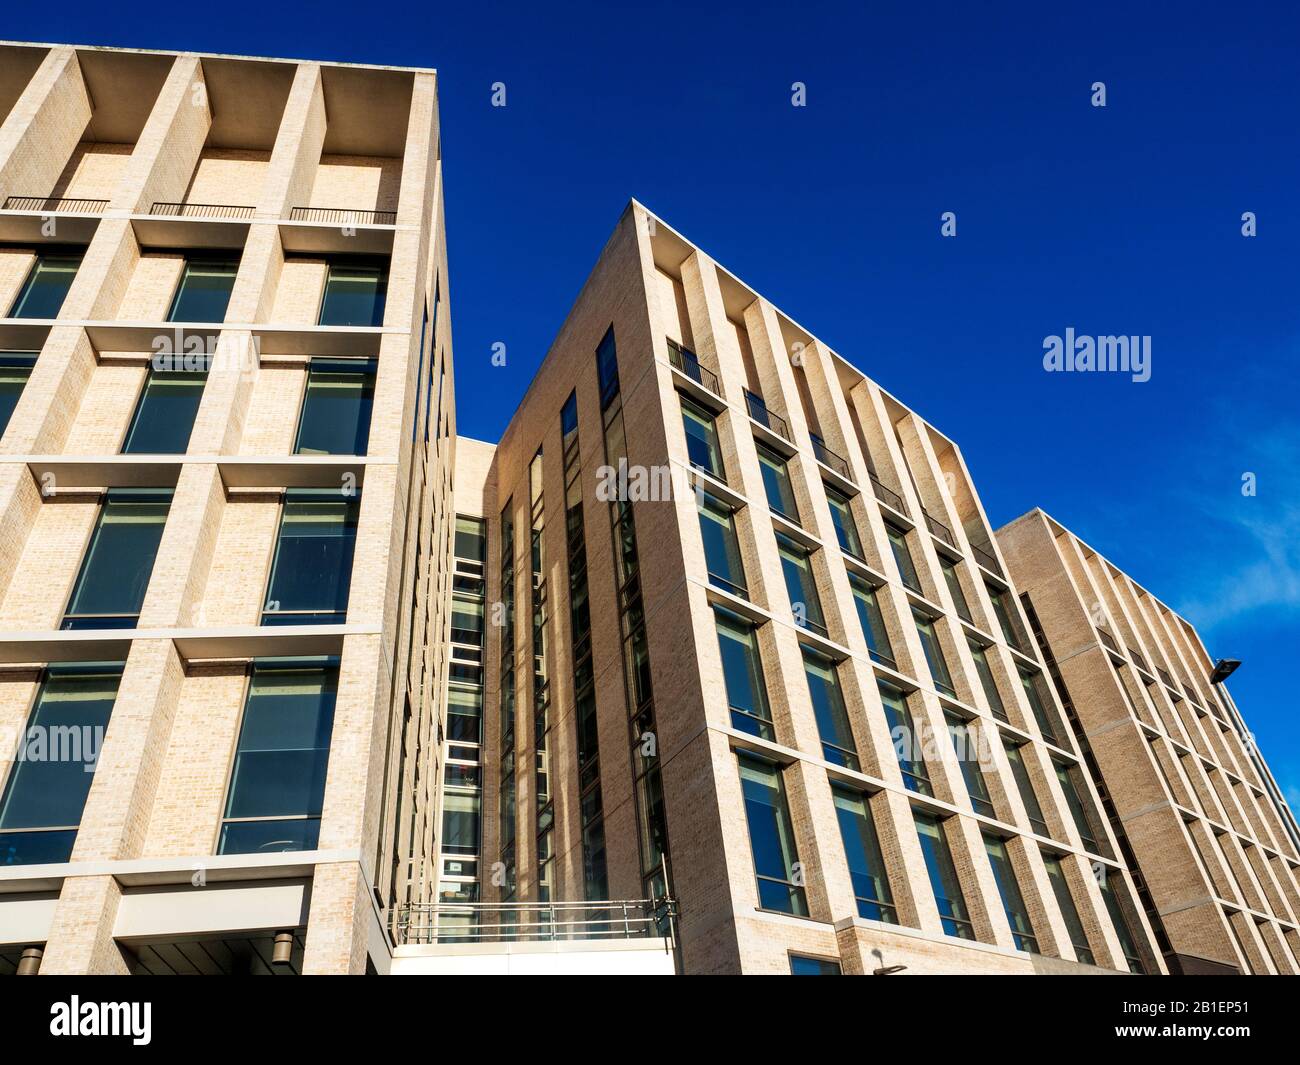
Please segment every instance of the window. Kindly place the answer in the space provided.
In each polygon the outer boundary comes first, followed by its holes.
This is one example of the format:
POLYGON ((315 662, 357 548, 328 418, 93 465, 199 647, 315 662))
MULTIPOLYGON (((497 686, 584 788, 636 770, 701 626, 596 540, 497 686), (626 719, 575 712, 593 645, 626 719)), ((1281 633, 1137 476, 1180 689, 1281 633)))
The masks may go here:
POLYGON ((186 451, 208 375, 199 371, 165 371, 151 368, 147 375, 121 450, 123 454, 182 454, 186 451))
POLYGON ((318 325, 374 327, 383 325, 386 295, 388 264, 381 260, 331 260, 319 313, 318 325))
POLYGON ((311 850, 317 847, 337 689, 338 664, 336 658, 253 664, 217 852, 221 854, 254 853, 311 850))
POLYGON ((339 493, 289 488, 286 493, 262 621, 262 625, 344 623, 346 616, 357 526, 357 500, 339 500, 339 493))
POLYGON ((893 555, 899 570, 902 583, 909 589, 921 595, 922 589, 913 562, 907 542, 905 532, 897 527, 887 522, 886 529, 893 555))
POLYGON ((168 321, 174 322, 223 323, 238 268, 238 258, 187 259, 168 314, 168 321))
POLYGON ((1003 743, 1019 793, 1026 810, 1032 831, 1042 836, 1050 835, 1041 807, 1037 799, 1027 767, 1019 747, 1010 742, 1007 738, 1003 736, 1003 743))
POLYGON ((942 824, 936 817, 914 810, 913 816, 936 904, 945 935, 971 940, 975 938, 974 933, 942 824))
POLYGON ((849 581, 863 634, 872 660, 894 667, 895 661, 875 589, 856 574, 849 574, 849 581))
POLYGON ((1014 608, 1009 604, 1006 593, 1001 591, 986 583, 986 588, 990 597, 997 620, 1008 645, 1018 650, 1024 651, 1025 643, 1021 635, 1020 628, 1014 617, 1014 608))
POLYGON ((596 351, 602 410, 606 409, 619 392, 619 378, 614 331, 611 325, 602 339, 596 351))
POLYGON ((21 739, 0 803, 0 866, 61 863, 69 861, 121 677, 121 666, 53 666, 48 667, 21 739), (59 743, 57 755, 49 746, 59 743))
POLYGON ((145 595, 171 502, 171 491, 114 489, 107 494, 91 537, 61 627, 65 630, 82 629, 131 628, 136 624, 145 595))
POLYGON ((905 785, 908 789, 927 796, 933 795, 924 759, 922 738, 917 730, 904 693, 899 689, 882 681, 878 681, 878 690, 881 698, 888 727, 905 785))
POLYGON ((1107 869, 1099 879, 1099 888, 1130 971, 1136 974, 1145 974, 1145 968, 1136 946, 1132 930, 1126 915, 1127 905, 1121 902, 1113 881, 1119 878, 1119 874, 1107 869))
POLYGON ((731 613, 715 608, 716 626, 732 726, 738 730, 770 740, 775 738, 757 643, 757 635, 753 625, 731 613))
POLYGON ((82 260, 82 252, 72 254, 42 254, 38 255, 19 295, 9 312, 8 318, 52 319, 57 317, 82 260))
POLYGON ((980 766, 982 747, 978 732, 972 729, 968 723, 950 715, 946 715, 946 723, 974 811, 988 817, 996 816, 984 776, 980 766))
POLYGON ((468 682, 464 679, 452 677, 448 684, 447 739, 453 743, 476 744, 481 743, 481 724, 483 704, 483 685, 468 682))
POLYGON ((776 538, 780 555, 784 579, 794 618, 795 624, 825 636, 827 631, 824 625, 819 598, 812 575, 809 554, 805 549, 785 536, 777 534, 776 538))
POLYGON ((1060 860, 1057 856, 1044 852, 1042 857, 1046 871, 1078 961, 1085 964, 1094 965, 1095 961, 1070 891, 1065 872, 1060 860))
POLYGON ((449 786, 444 796, 444 812, 442 830, 442 849, 445 854, 478 855, 480 846, 481 806, 481 795, 478 791, 454 790, 449 786))
POLYGON ((453 592, 452 598, 450 638, 452 642, 480 648, 483 646, 484 629, 484 600, 482 594, 457 588, 453 592))
POLYGON ((968 640, 968 644, 982 688, 992 714, 1001 721, 1009 723, 1006 712, 993 676, 985 648, 972 640, 968 640))
POLYGON ((957 615, 963 620, 969 623, 972 621, 969 609, 960 581, 955 562, 940 554, 938 557, 948 589, 953 600, 957 615))
POLYGON ((4 433, 34 367, 37 356, 36 352, 1 352, 0 357, 0 437, 4 433))
POLYGON ((808 913, 804 888, 795 882, 798 857, 780 769, 771 763, 741 754, 738 762, 760 903, 761 908, 805 917, 808 913))
POLYGON ((294 452, 298 454, 366 455, 371 418, 377 360, 314 358, 310 361, 294 452))
POLYGON ((935 688, 941 693, 952 697, 956 694, 952 686, 951 679, 932 620, 924 614, 914 608, 913 613, 915 623, 922 645, 924 654, 935 688))
POLYGON ((769 448, 756 443, 756 447, 766 498, 769 508, 780 516, 792 522, 798 523, 798 513, 786 460, 769 448))
POLYGON ((683 425, 686 436, 688 459, 691 465, 720 480, 726 479, 713 415, 703 408, 683 397, 681 401, 683 425))
POLYGON ((743 568, 731 508, 703 491, 697 494, 699 522, 703 543, 708 577, 711 582, 742 598, 748 598, 743 568))
POLYGON ((840 687, 836 666, 833 661, 804 648, 802 653, 806 678, 822 745, 823 756, 827 761, 857 771, 860 765, 848 716, 840 687))
POLYGON ((1058 737, 1058 732, 1053 720, 1054 715, 1048 709, 1050 698, 1045 688, 1042 674, 1038 671, 1018 668, 1020 679, 1034 717, 1045 739, 1057 746, 1061 746, 1061 741, 1058 737))
POLYGON ((986 834, 983 838, 1005 913, 1009 922, 1013 941, 1017 949, 1032 953, 1038 953, 1038 945, 1005 843, 1002 839, 986 834))
POLYGON ((897 924, 898 920, 885 870, 883 857, 870 809, 868 796, 840 785, 832 785, 832 793, 859 916, 865 919, 897 924))
POLYGON ((1096 829, 1096 822, 1088 807, 1078 786, 1080 774, 1078 769, 1053 759, 1054 769, 1084 847, 1090 853, 1103 853, 1099 848, 1099 834, 1096 829))
MULTIPOLYGON (((458 562, 469 562, 480 573, 485 556, 485 532, 483 520, 457 514, 455 527, 454 546, 454 556, 458 562)), ((466 567, 458 566, 461 570, 466 567)))
POLYGON ((838 961, 827 959, 795 954, 789 954, 791 975, 814 975, 818 976, 843 975, 838 961))
POLYGON ((861 544, 851 510, 849 498, 842 493, 826 485, 825 488, 828 503, 839 546, 846 553, 860 559, 863 555, 861 544))

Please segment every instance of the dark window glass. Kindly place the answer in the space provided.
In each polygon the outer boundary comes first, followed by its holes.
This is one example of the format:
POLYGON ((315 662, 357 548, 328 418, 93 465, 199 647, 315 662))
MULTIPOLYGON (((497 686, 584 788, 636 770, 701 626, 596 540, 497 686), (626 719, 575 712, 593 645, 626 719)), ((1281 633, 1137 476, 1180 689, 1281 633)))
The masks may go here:
POLYGON ((819 976, 834 975, 843 975, 839 963, 834 960, 791 954, 790 959, 790 969, 792 975, 815 975, 819 976))
POLYGON ((262 621, 263 625, 339 623, 345 622, 356 534, 358 503, 354 500, 340 500, 337 493, 290 489, 286 493, 262 621))
POLYGON ((1120 901, 1117 892, 1124 889, 1117 888, 1113 881, 1118 879, 1119 874, 1106 869, 1099 881, 1100 890, 1130 971, 1136 974, 1145 974, 1145 967, 1136 946, 1135 940, 1125 912, 1126 908, 1120 901))
POLYGON ((826 485, 825 489, 829 507, 839 546, 844 552, 861 559, 863 552, 853 517, 849 498, 826 485))
POLYGON ((1039 952, 1037 942, 1004 840, 985 834, 984 842, 1006 916, 1010 925, 1013 941, 1017 949, 1033 953, 1039 952))
POLYGON ((891 545, 891 549, 900 572, 900 579, 906 587, 919 594, 922 590, 909 549, 904 531, 886 522, 887 534, 891 545))
POLYGON ((808 915, 804 887, 794 882, 798 860, 793 831, 780 771, 775 765, 741 754, 738 761, 761 908, 802 916, 808 915))
POLYGON ((803 655, 805 673, 822 744, 823 757, 829 762, 855 770, 859 769, 859 760, 840 686, 836 666, 832 661, 805 649, 803 655))
POLYGON ((602 411, 619 393, 619 379, 614 331, 611 326, 602 339, 596 351, 602 411))
POLYGON ((145 595, 172 498, 170 492, 119 489, 109 492, 100 510, 62 625, 63 629, 130 628, 136 623, 145 595))
POLYGON ((484 627, 484 600, 481 594, 475 594, 469 591, 455 590, 452 597, 451 636, 452 642, 477 647, 483 647, 484 627))
POLYGON ((1004 722, 1008 721, 1004 705, 1000 697, 987 656, 986 649, 972 641, 968 641, 968 645, 973 658, 983 691, 989 704, 989 708, 995 717, 1004 722))
POLYGON ((944 932, 948 935, 965 939, 974 939, 974 930, 969 918, 960 884, 941 822, 932 815, 914 811, 914 819, 921 848, 944 932))
POLYGON ((48 670, 20 741, 0 803, 0 866, 59 863, 69 860, 121 677, 120 667, 52 667, 48 670))
POLYGON ((885 872, 884 861, 867 796, 839 785, 832 787, 834 803, 859 914, 861 918, 898 924, 890 887, 885 872))
POLYGON ((331 262, 320 309, 318 324, 328 326, 353 326, 370 327, 383 325, 387 282, 387 264, 379 261, 354 261, 342 260, 331 262))
POLYGON ((875 661, 881 662, 891 667, 895 665, 892 649, 879 605, 876 591, 860 577, 850 573, 849 578, 860 623, 870 656, 875 661))
POLYGON ((774 734, 754 627, 750 623, 727 612, 715 609, 716 626, 732 725, 739 730, 769 740, 774 739, 774 734))
POLYGON ((940 554, 939 559, 944 575, 946 584, 953 599, 955 608, 958 615, 964 621, 971 622, 969 608, 962 589, 955 563, 940 554))
POLYGON ((223 322, 238 268, 238 261, 234 259, 187 259, 168 316, 168 322, 223 322))
POLYGON ((182 454, 186 451, 207 378, 206 373, 191 371, 165 371, 150 369, 139 397, 133 417, 122 447, 122 454, 182 454))
POLYGON ((987 591, 991 599, 995 614, 1004 637, 1009 645, 1018 650, 1024 651, 1025 645, 1018 622, 1014 614, 1014 610, 1009 604, 1006 593, 986 584, 987 591))
POLYGON ((1061 745, 1058 728, 1054 719, 1054 712, 1049 711, 1050 697, 1045 688, 1041 672, 1022 668, 1018 670, 1022 685, 1034 716, 1045 739, 1057 746, 1061 745))
POLYGON ((980 764, 982 749, 977 732, 965 722, 948 715, 945 720, 973 807, 976 812, 994 818, 995 812, 980 764))
POLYGON ((1095 964, 1095 959, 1090 948, 1081 920, 1070 891, 1065 872, 1060 860, 1057 856, 1043 853, 1043 860, 1053 891, 1066 926, 1078 961, 1090 965, 1095 964))
POLYGON ((714 418, 712 414, 683 397, 681 403, 683 425, 686 437, 688 458, 691 465, 720 480, 725 479, 724 471, 714 418))
POLYGON ((295 454, 365 455, 367 451, 377 361, 371 360, 313 359, 310 363, 295 447, 295 454))
POLYGON ((1004 736, 1003 743, 1019 793, 1025 806, 1032 830, 1041 836, 1048 836, 1049 832, 1041 807, 1037 799, 1027 767, 1019 747, 1011 743, 1004 736))
POLYGON ((708 576, 711 582, 743 598, 748 597, 743 568, 731 509, 706 493, 697 493, 699 521, 702 536, 708 576))
POLYGON ((1079 789, 1079 770, 1052 759, 1054 769, 1084 847, 1090 853, 1104 853, 1100 848, 1101 834, 1097 831, 1095 817, 1090 808, 1090 803, 1079 789))
POLYGON ((483 520, 459 515, 456 519, 454 554, 457 559, 482 563, 485 557, 485 534, 483 520))
POLYGON ((18 403, 36 361, 37 353, 4 352, 0 354, 0 436, 2 436, 18 403))
POLYGON ((39 255, 29 274, 19 295, 9 313, 10 318, 49 319, 56 318, 74 279, 82 259, 81 254, 69 255, 39 255))
POLYGON ((218 853, 274 852, 316 848, 324 794, 337 687, 337 663, 329 662, 299 666, 254 664, 228 794, 218 853))
POLYGON ((924 759, 924 748, 922 738, 917 730, 904 694, 898 688, 878 680, 878 687, 888 727, 905 785, 908 789, 927 796, 933 794, 924 759))
POLYGON ((955 696, 950 676, 932 620, 915 609, 913 615, 933 682, 938 691, 949 696, 955 696))
POLYGON ((771 450, 761 445, 756 446, 768 506, 779 515, 793 522, 798 522, 798 514, 786 460, 771 450))
POLYGON ((448 790, 444 797, 444 809, 442 847, 444 853, 461 854, 478 854, 480 846, 481 798, 480 794, 448 790))
POLYGON ((447 738, 454 742, 476 744, 481 742, 481 723, 483 699, 482 686, 452 679, 448 684, 447 738))
POLYGON ((818 594, 813 578, 809 554, 804 548, 788 538, 778 534, 776 538, 780 555, 784 579, 796 625, 809 629, 824 636, 827 632, 824 623, 818 594))

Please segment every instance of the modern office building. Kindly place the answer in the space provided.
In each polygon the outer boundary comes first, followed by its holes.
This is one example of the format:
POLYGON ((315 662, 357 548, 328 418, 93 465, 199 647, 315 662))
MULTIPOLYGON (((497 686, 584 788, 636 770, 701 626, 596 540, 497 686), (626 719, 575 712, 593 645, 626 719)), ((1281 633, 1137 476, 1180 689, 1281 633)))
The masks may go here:
MULTIPOLYGON (((635 201, 629 204, 498 444, 456 438, 435 74, 430 70, 54 46, 0 45, 0 883, 0 972, 411 973, 1166 973, 1249 954, 1251 968, 1295 969, 1295 827, 1254 749, 1201 743, 1136 716, 1103 742, 1119 687, 1092 709, 1081 627, 1049 561, 1090 555, 1048 522, 1047 548, 1023 549, 1019 523, 995 538, 957 445, 635 201), (1254 895, 1147 867, 1227 832, 1227 867, 1254 895), (1108 745, 1124 740, 1142 755, 1206 762, 1194 795, 1162 793, 1108 745), (1243 822, 1210 801, 1257 799, 1243 822)), ((1199 688, 1198 711, 1244 735, 1235 710, 1204 683, 1207 658, 1192 633, 1168 625, 1199 688)), ((1125 582, 1124 618, 1152 606, 1125 582)), ((1147 628, 1123 639, 1156 660, 1147 628)), ((1101 560, 1064 567, 1108 574, 1101 560)))
POLYGON ((0 52, 0 740, 0 972, 362 972, 387 966, 385 939, 406 903, 431 898, 451 547, 451 475, 455 440, 436 81, 432 70, 7 43, 0 52))
POLYGON ((1103 800, 1161 953, 1172 972, 1300 973, 1300 831, 1198 632, 1188 622, 1050 516, 1036 509, 997 531, 997 539, 1024 602, 1036 638, 1079 735, 1090 773, 1101 783, 1103 800))

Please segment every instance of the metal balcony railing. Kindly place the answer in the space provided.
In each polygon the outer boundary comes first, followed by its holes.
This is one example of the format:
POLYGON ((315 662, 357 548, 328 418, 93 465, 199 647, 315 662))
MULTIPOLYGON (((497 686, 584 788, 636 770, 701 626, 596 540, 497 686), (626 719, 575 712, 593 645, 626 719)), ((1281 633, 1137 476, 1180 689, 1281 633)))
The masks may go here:
POLYGON ((876 498, 898 512, 907 515, 904 502, 901 496, 883 483, 873 473, 870 477, 876 498))
POLYGON ((745 388, 744 393, 748 413, 751 419, 780 436, 787 441, 791 441, 790 430, 785 419, 768 409, 763 398, 745 388))
POLYGON ((224 220, 236 220, 252 218, 256 210, 253 206, 239 205, 168 202, 154 202, 149 213, 154 216, 224 220))
POLYGON ((318 222, 333 225, 374 224, 383 225, 394 225, 396 221, 396 211, 362 210, 347 208, 334 209, 330 208, 296 207, 291 209, 290 218, 296 221, 318 222))
POLYGON ((951 530, 944 524, 933 517, 922 507, 922 512, 929 530, 934 536, 950 546, 956 548, 956 544, 951 530))
POLYGON ((972 544, 971 548, 977 560, 985 569, 1002 577, 1003 572, 997 561, 996 557, 988 550, 987 546, 979 544, 972 544))
POLYGON ((107 207, 109 200, 99 199, 27 196, 9 196, 4 200, 3 209, 10 210, 46 213, 64 212, 69 213, 100 214, 107 207))
POLYGON ((809 432, 814 454, 818 461, 834 471, 847 480, 851 480, 848 464, 846 460, 829 449, 819 435, 809 432))
POLYGON ((672 898, 575 902, 447 903, 407 904, 401 908, 398 927, 399 942, 404 945, 470 943, 543 942, 673 938, 677 906, 672 898))
POLYGON ((702 365, 695 353, 669 339, 668 343, 670 363, 672 366, 715 395, 721 395, 717 376, 710 370, 702 365))

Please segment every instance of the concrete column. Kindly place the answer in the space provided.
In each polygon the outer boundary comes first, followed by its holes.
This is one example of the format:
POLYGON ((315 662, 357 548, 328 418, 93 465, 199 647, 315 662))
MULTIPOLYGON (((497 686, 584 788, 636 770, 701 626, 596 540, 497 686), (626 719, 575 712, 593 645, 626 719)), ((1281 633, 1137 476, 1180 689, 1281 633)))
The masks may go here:
POLYGON ((72 47, 58 46, 49 51, 0 128, 0 205, 11 195, 49 196, 91 118, 91 105, 75 51, 72 47))

